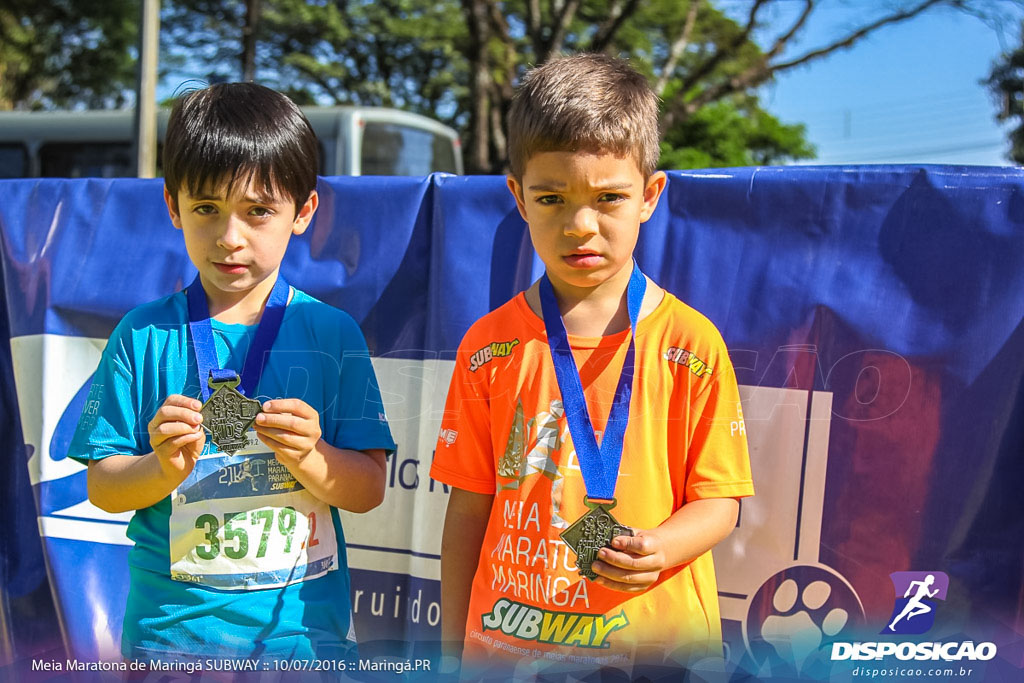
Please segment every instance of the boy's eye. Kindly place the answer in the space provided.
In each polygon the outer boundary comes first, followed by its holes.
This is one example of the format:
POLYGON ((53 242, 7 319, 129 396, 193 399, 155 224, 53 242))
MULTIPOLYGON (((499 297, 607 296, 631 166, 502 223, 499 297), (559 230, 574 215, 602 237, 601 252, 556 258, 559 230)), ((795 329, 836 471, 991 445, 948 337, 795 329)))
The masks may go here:
POLYGON ((256 217, 267 217, 273 215, 273 211, 268 208, 260 206, 250 208, 249 214, 256 217))
POLYGON ((537 197, 535 201, 539 204, 544 205, 553 205, 561 203, 561 198, 556 195, 543 195, 537 197))
POLYGON ((215 214, 217 210, 215 206, 211 204, 201 204, 193 207, 193 212, 200 215, 210 215, 215 214))
POLYGON ((620 201, 625 198, 623 195, 616 193, 605 193, 600 196, 600 201, 607 202, 616 202, 620 201))

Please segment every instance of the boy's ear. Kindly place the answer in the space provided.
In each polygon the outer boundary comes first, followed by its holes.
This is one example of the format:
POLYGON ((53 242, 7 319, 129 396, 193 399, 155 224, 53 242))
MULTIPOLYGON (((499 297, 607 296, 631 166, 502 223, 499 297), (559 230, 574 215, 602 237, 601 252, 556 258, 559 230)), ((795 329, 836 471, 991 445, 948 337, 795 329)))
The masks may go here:
POLYGON ((177 229, 182 229, 177 199, 171 196, 166 186, 165 185, 163 192, 164 200, 167 206, 169 216, 173 226, 177 229))
POLYGON ((522 187, 515 177, 512 175, 507 175, 507 187, 515 199, 518 210, 524 221, 529 222, 525 211, 525 201, 522 187))
POLYGON ((653 214, 658 204, 658 202, 667 184, 667 175, 662 171, 657 171, 648 178, 644 189, 643 204, 640 215, 640 222, 646 222, 653 214))
POLYGON ((318 207, 318 193, 314 189, 296 215, 293 225, 293 235, 300 235, 304 233, 308 227, 318 207))

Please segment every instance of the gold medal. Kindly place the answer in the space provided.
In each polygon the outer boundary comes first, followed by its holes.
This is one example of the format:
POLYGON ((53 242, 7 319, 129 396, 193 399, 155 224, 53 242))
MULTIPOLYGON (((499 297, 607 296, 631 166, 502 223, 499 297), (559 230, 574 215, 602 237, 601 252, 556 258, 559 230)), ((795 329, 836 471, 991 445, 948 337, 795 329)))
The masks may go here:
POLYGON ((577 555, 576 564, 581 575, 591 580, 597 579, 597 575, 592 568, 592 564, 597 558, 598 551, 604 547, 610 547, 611 540, 617 536, 634 536, 633 529, 618 522, 609 511, 617 505, 615 499, 599 503, 591 502, 585 495, 584 504, 590 509, 559 536, 577 555))
POLYGON ((261 404, 257 401, 246 397, 236 389, 240 380, 236 377, 225 381, 215 381, 211 378, 208 383, 213 393, 200 410, 203 417, 202 427, 210 434, 211 440, 221 452, 230 455, 246 446, 246 433, 261 411, 261 404))

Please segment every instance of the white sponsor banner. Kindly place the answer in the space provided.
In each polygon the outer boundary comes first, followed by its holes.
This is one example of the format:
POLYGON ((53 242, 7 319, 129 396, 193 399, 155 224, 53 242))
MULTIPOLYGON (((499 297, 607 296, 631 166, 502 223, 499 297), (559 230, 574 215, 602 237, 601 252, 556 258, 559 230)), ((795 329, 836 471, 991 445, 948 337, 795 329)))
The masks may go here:
MULTIPOLYGON (((815 563, 818 559, 832 401, 831 393, 767 387, 740 386, 743 417, 733 428, 744 429, 748 438, 756 495, 742 502, 740 521, 735 531, 714 550, 724 619, 743 620, 746 600, 766 578, 796 562, 815 563)), ((454 361, 378 357, 373 360, 392 432, 399 449, 388 465, 386 499, 380 507, 365 514, 342 513, 350 567, 403 574, 434 580, 440 579, 439 552, 447 496, 444 487, 428 478, 433 450, 457 435, 439 435, 441 416, 454 361)), ((26 442, 32 450, 29 466, 32 484, 49 483, 80 473, 84 467, 66 458, 50 457, 50 447, 57 424, 98 363, 105 341, 55 335, 13 337, 11 344, 22 425, 26 442)), ((111 515, 87 502, 83 485, 80 500, 39 517, 43 536, 128 545, 124 532, 131 513, 111 515)))

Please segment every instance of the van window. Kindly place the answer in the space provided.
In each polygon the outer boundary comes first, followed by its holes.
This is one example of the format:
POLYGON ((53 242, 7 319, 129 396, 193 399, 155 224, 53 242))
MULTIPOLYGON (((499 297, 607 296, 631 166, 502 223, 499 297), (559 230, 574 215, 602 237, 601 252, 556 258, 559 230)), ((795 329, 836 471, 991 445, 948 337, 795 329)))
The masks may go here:
POLYGON ((65 177, 69 178, 92 177, 112 178, 117 177, 133 177, 136 172, 136 162, 134 158, 131 144, 112 142, 106 143, 47 143, 40 148, 40 176, 45 177, 65 177))
POLYGON ((0 143, 0 178, 17 178, 26 177, 28 173, 28 155, 27 150, 23 144, 15 143, 0 143))
MULTIPOLYGON (((305 111, 319 139, 318 170, 324 176, 340 174, 425 175, 435 171, 462 173, 462 161, 456 131, 424 116, 377 107, 306 107, 305 111), (360 122, 357 128, 352 126, 353 120, 360 122)), ((0 112, 0 177, 135 177, 137 163, 132 134, 132 111, 43 112, 0 112)), ((162 147, 158 131, 157 175, 161 173, 162 147)), ((161 110, 159 120, 165 125, 169 111, 161 110)))
POLYGON ((433 160, 434 171, 444 172, 458 175, 459 171, 456 161, 454 142, 450 137, 436 135, 432 135, 433 149, 433 160))
POLYGON ((415 176, 426 175, 434 171, 456 172, 452 140, 444 136, 398 124, 367 122, 363 131, 361 158, 361 175, 400 175, 415 176))

